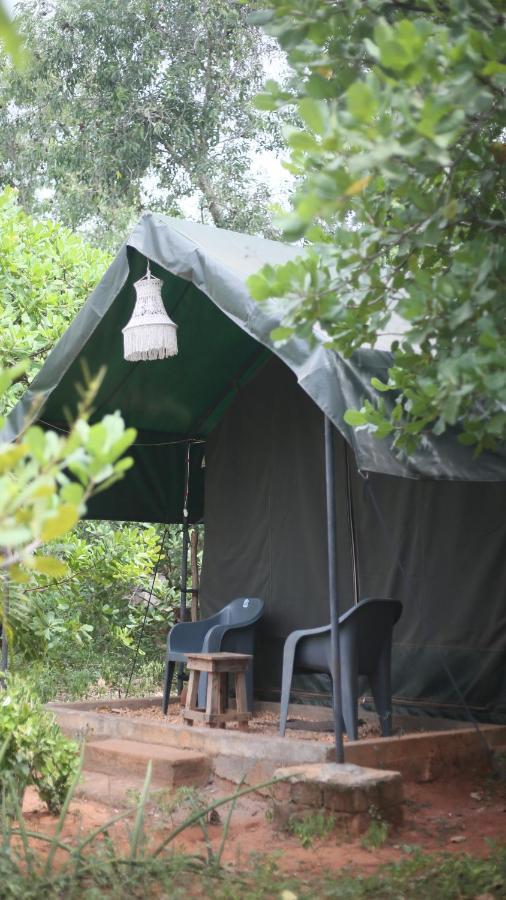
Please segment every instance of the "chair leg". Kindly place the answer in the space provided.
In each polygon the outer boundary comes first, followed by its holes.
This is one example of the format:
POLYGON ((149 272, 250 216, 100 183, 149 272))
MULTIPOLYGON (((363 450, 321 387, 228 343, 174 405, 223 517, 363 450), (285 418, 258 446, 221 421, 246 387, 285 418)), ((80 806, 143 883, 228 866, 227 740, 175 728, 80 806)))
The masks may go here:
POLYGON ((207 673, 202 672, 200 678, 198 694, 198 707, 202 709, 206 709, 207 702, 208 684, 209 679, 207 673))
POLYGON ((342 670, 341 677, 342 715, 348 740, 356 741, 358 738, 358 677, 347 678, 342 670))
POLYGON ((369 676, 369 680, 377 714, 380 721, 381 736, 388 737, 392 735, 392 704, 391 681, 391 645, 387 644, 382 653, 375 672, 369 676))
POLYGON ((340 642, 341 693, 342 714, 348 739, 355 741, 358 737, 358 662, 356 642, 351 633, 348 640, 348 635, 342 635, 340 642))
POLYGON ((171 689, 175 666, 175 662, 167 659, 163 695, 162 708, 163 714, 166 716, 169 704, 171 689))
POLYGON ((280 706, 280 719, 279 732, 281 736, 285 735, 287 717, 291 686, 293 674, 293 669, 296 644, 289 643, 290 636, 285 643, 283 658, 282 683, 280 706))

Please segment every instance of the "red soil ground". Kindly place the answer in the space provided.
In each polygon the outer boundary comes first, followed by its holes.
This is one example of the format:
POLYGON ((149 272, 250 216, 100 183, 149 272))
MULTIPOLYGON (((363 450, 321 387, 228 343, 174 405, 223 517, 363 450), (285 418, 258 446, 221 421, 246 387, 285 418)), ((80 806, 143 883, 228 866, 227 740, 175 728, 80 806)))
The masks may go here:
MULTIPOLYGON (((267 814, 268 805, 266 799, 253 795, 244 798, 238 803, 234 813, 222 861, 245 870, 258 855, 275 857, 280 868, 287 873, 301 877, 336 872, 350 864, 365 873, 371 873, 378 865, 402 859, 415 846, 426 852, 469 853, 476 856, 487 856, 489 840, 506 844, 506 783, 482 775, 462 773, 431 783, 405 785, 405 821, 402 827, 391 833, 383 848, 366 850, 360 839, 346 840, 335 834, 314 841, 311 849, 304 849, 296 836, 274 831, 267 814)), ((106 822, 116 811, 99 803, 78 798, 71 806, 62 839, 71 842, 106 822)), ((55 827, 56 819, 50 816, 31 788, 25 798, 24 806, 28 828, 50 835, 55 827)), ((155 806, 149 809, 146 816, 146 830, 150 843, 155 847, 174 826, 163 809, 155 806)), ((174 842, 178 850, 205 855, 205 844, 201 828, 193 825, 174 842)), ((209 802, 233 792, 233 786, 215 781, 201 792, 209 802)), ((220 821, 208 826, 214 849, 218 848, 222 838, 226 807, 220 810, 220 821)), ((127 842, 126 826, 120 822, 111 831, 119 851, 127 842)), ((177 812, 175 819, 178 823, 189 812, 177 812)))

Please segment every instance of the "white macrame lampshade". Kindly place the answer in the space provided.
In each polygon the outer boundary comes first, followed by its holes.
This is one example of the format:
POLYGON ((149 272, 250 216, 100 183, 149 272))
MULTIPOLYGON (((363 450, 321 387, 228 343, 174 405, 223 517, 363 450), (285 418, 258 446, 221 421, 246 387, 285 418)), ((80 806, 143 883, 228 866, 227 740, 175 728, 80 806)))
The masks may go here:
POLYGON ((137 298, 131 319, 123 329, 124 343, 124 360, 135 362, 145 360, 151 360, 162 359, 176 355, 178 351, 177 342, 177 326, 166 313, 161 294, 161 280, 151 275, 148 262, 147 274, 134 284, 137 298))

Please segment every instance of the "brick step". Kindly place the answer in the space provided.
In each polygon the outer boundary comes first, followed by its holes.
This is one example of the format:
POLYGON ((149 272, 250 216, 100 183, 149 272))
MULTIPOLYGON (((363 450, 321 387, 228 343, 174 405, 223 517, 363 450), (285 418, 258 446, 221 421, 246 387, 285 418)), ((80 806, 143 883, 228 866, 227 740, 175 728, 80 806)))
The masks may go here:
POLYGON ((207 783, 211 770, 209 757, 204 754, 189 750, 182 750, 162 745, 152 744, 129 740, 113 738, 86 743, 83 769, 88 773, 98 773, 122 780, 138 779, 142 783, 146 773, 148 762, 152 762, 152 787, 176 788, 183 785, 201 786, 207 783))

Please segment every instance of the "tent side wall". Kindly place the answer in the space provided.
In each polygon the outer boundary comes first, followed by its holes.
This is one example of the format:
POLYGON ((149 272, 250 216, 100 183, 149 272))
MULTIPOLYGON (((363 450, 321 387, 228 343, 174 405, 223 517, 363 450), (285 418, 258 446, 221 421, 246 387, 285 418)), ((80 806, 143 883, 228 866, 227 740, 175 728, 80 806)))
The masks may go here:
MULTIPOLYGON (((506 577, 504 569, 506 484, 493 485, 410 481, 389 476, 371 475, 364 481, 349 453, 351 490, 356 528, 360 596, 396 596, 404 602, 404 613, 396 630, 393 662, 394 694, 400 703, 465 718, 462 699, 451 680, 455 680, 466 702, 481 718, 506 722, 505 646, 506 624, 506 577)), ((242 388, 238 398, 207 441, 205 503, 206 538, 201 597, 204 615, 214 612, 234 596, 257 595, 266 600, 266 614, 259 630, 256 657, 256 684, 259 695, 273 697, 279 690, 283 640, 292 629, 322 625, 328 621, 327 569, 323 449, 323 415, 280 361, 272 359, 251 383, 242 388)), ((353 604, 353 580, 350 532, 346 491, 345 442, 336 434, 339 589, 341 611, 353 604)), ((301 683, 306 690, 327 689, 323 680, 301 683)))

